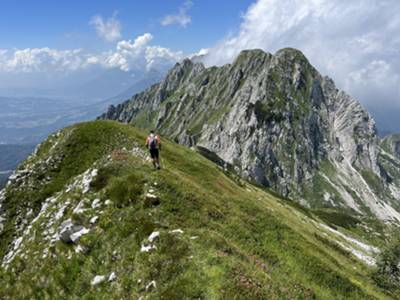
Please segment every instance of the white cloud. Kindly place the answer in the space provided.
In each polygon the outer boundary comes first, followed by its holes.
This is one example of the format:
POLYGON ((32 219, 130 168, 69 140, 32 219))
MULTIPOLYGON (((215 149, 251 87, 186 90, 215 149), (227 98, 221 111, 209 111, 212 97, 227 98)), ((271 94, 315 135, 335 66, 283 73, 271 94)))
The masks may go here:
POLYGON ((383 108, 382 105, 387 108, 398 109, 400 106, 400 70, 395 68, 394 64, 384 60, 373 60, 364 66, 349 73, 346 79, 345 89, 353 90, 360 98, 367 101, 366 104, 375 110, 379 108, 379 110, 383 108))
POLYGON ((359 85, 367 87, 370 82, 374 82, 376 85, 385 86, 392 84, 398 80, 398 75, 392 69, 391 65, 385 61, 381 60, 374 60, 367 65, 363 68, 349 73, 349 81, 353 84, 359 85))
POLYGON ((208 65, 220 65, 232 61, 242 49, 260 48, 270 52, 286 47, 294 47, 302 50, 314 65, 324 74, 331 76, 338 83, 339 87, 344 88, 357 97, 365 104, 370 105, 375 103, 377 95, 382 95, 379 99, 380 103, 386 103, 392 105, 395 101, 400 107, 400 58, 400 19, 397 15, 400 11, 400 0, 354 0, 350 1, 340 0, 259 0, 252 4, 243 16, 242 23, 237 33, 223 40, 210 50, 205 61, 208 65))
POLYGON ((0 49, 0 73, 10 73, 59 72, 71 72, 97 66, 107 69, 114 68, 118 68, 124 71, 139 70, 149 70, 153 68, 163 70, 169 67, 174 63, 184 58, 183 52, 176 51, 157 45, 149 45, 154 38, 149 32, 137 37, 133 40, 122 40, 117 43, 115 49, 101 53, 88 53, 80 49, 61 50, 46 48, 8 49, 0 49))
POLYGON ((182 59, 184 56, 182 52, 175 52, 170 49, 159 46, 154 46, 148 45, 153 38, 152 34, 146 33, 133 40, 123 40, 118 43, 115 51, 108 52, 101 55, 103 57, 100 60, 105 68, 120 68, 121 70, 128 71, 134 69, 139 69, 148 70, 152 68, 164 68, 168 67, 177 61, 182 59))
POLYGON ((149 46, 146 50, 145 56, 147 65, 146 68, 149 69, 164 69, 170 67, 174 63, 181 60, 185 57, 182 51, 175 52, 170 49, 159 46, 149 46))
POLYGON ((31 72, 62 71, 66 70, 73 71, 79 69, 82 65, 84 61, 82 55, 82 49, 64 50, 59 50, 47 48, 28 48, 26 49, 4 50, 0 51, 0 71, 7 72, 15 72, 15 71, 27 73, 31 72))
POLYGON ((122 27, 120 22, 116 17, 117 13, 114 13, 113 16, 105 20, 104 20, 102 16, 99 15, 93 16, 89 24, 93 26, 96 30, 98 36, 108 42, 113 42, 120 39, 121 37, 121 31, 122 27))
POLYGON ((134 48, 138 48, 138 49, 142 48, 142 47, 147 45, 153 38, 153 37, 150 33, 146 33, 136 38, 133 45, 134 48))
POLYGON ((201 48, 200 50, 195 53, 193 53, 190 55, 188 56, 191 58, 202 57, 208 55, 210 53, 210 49, 206 48, 201 48))
POLYGON ((178 24, 182 27, 186 27, 190 22, 191 24, 191 18, 188 14, 189 9, 192 7, 193 3, 191 0, 186 0, 183 4, 179 9, 179 12, 176 14, 166 15, 161 21, 161 25, 166 26, 174 24, 178 24))

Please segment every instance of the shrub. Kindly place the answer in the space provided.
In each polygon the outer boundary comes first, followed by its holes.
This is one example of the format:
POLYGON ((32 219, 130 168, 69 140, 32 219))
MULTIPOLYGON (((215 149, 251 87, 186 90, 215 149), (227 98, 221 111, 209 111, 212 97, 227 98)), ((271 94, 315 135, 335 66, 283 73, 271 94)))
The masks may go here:
POLYGON ((107 197, 111 199, 116 206, 121 208, 135 203, 143 192, 143 183, 138 180, 135 176, 132 175, 127 178, 114 178, 112 179, 106 192, 107 197))
POLYGON ((381 254, 377 262, 377 266, 375 270, 372 275, 373 280, 375 281, 377 285, 386 290, 389 294, 400 296, 400 241, 399 239, 381 253, 381 254))
POLYGON ((106 187, 111 177, 116 176, 120 176, 123 171, 124 171, 124 167, 127 163, 119 162, 115 162, 115 163, 99 168, 98 173, 98 175, 94 178, 90 184, 90 187, 96 191, 99 191, 105 187, 106 187))

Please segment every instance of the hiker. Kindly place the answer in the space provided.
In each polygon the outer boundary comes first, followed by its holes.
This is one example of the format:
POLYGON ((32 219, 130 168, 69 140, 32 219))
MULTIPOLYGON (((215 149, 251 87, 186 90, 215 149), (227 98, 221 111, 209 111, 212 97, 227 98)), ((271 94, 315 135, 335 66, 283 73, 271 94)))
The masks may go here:
POLYGON ((146 147, 149 149, 153 164, 154 168, 159 169, 160 169, 159 154, 160 149, 161 151, 161 145, 160 138, 159 136, 155 134, 153 130, 151 130, 149 135, 146 140, 146 147))

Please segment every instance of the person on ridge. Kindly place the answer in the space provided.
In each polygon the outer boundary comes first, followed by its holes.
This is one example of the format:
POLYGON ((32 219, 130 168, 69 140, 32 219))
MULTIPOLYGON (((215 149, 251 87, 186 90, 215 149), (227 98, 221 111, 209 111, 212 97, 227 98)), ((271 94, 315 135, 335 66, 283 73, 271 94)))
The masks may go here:
POLYGON ((156 135, 153 130, 151 130, 149 136, 147 137, 145 146, 149 149, 153 164, 154 168, 158 169, 162 168, 160 167, 159 156, 159 152, 161 149, 161 143, 159 135, 156 135))

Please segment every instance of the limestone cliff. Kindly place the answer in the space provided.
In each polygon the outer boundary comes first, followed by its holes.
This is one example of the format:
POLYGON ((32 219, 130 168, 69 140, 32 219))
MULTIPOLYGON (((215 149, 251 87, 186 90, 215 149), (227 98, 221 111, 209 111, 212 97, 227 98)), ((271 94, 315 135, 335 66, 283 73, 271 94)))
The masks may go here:
POLYGON ((300 51, 293 49, 282 49, 273 55, 259 50, 242 51, 233 63, 218 67, 205 68, 201 63, 194 63, 187 59, 173 67, 164 80, 116 107, 112 106, 101 118, 116 120, 143 128, 153 128, 187 146, 200 146, 208 149, 233 166, 241 176, 250 179, 311 207, 332 207, 349 210, 357 214, 373 215, 383 220, 400 220, 399 199, 392 191, 396 188, 378 159, 381 152, 374 122, 370 115, 355 99, 336 88, 333 80, 320 74, 300 51))

